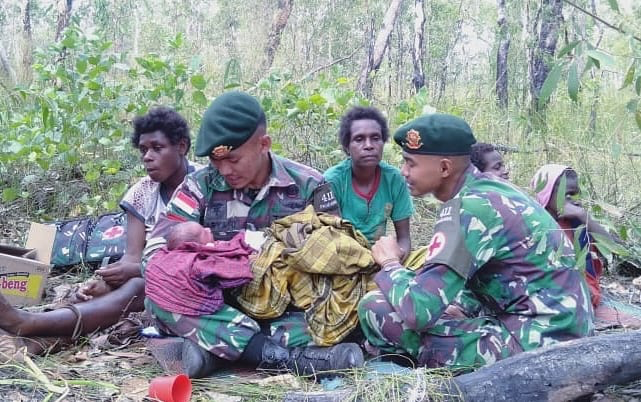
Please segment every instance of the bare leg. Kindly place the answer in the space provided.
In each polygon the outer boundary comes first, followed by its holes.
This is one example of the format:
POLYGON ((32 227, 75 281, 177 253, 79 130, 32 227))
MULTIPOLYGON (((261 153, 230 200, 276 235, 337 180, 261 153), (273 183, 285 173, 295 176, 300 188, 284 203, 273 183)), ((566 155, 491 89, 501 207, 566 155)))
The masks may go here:
MULTIPOLYGON (((140 278, 132 278, 123 285, 103 296, 74 305, 82 318, 81 334, 91 333, 96 330, 106 328, 116 323, 122 317, 132 311, 142 311, 144 307, 144 280, 140 278)), ((68 308, 63 308, 51 311, 39 313, 33 313, 24 311, 11 306, 1 294, 0 296, 0 328, 14 335, 30 337, 38 336, 57 337, 69 337, 73 335, 79 318, 76 312, 68 308)))

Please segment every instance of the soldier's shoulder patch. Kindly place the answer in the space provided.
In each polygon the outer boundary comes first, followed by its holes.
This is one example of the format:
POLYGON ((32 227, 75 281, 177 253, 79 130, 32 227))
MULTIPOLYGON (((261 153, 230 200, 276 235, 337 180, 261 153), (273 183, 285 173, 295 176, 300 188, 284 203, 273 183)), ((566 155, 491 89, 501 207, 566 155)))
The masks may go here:
POLYGON ((445 247, 447 243, 447 239, 443 232, 435 232, 430 242, 427 247, 426 258, 428 260, 432 258, 437 256, 445 247))
POLYGON ((433 264, 441 264, 446 265, 455 271, 464 278, 468 280, 472 267, 472 258, 465 245, 465 240, 463 232, 461 228, 460 215, 461 201, 458 197, 443 204, 438 214, 434 229, 434 233, 426 251, 426 263, 433 264))
POLYGON ((340 216, 340 209, 331 184, 327 182, 320 185, 314 190, 313 195, 313 204, 315 211, 319 212, 323 212, 330 213, 335 215, 340 216))

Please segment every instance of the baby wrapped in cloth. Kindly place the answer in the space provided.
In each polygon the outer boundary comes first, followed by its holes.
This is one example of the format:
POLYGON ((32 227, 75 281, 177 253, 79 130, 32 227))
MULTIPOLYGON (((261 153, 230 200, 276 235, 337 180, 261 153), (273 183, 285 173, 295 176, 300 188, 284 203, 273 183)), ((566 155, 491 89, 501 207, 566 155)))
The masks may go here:
POLYGON ((249 282, 252 278, 250 266, 250 255, 256 251, 246 243, 244 231, 239 233, 229 241, 215 241, 210 230, 195 222, 185 222, 175 226, 167 237, 167 245, 154 254, 148 263, 145 272, 145 294, 156 304, 167 311, 192 316, 206 315, 218 311, 223 304, 223 289, 237 287, 249 282))

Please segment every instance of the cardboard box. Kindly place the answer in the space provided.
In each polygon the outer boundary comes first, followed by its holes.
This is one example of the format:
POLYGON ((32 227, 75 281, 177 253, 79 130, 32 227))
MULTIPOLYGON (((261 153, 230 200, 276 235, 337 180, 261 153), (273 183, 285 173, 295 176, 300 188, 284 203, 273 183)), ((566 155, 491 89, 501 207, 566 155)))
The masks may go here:
POLYGON ((55 226, 32 223, 25 248, 13 246, 0 245, 0 292, 12 305, 27 306, 38 304, 41 300, 51 268, 50 262, 52 249, 56 231, 55 226))

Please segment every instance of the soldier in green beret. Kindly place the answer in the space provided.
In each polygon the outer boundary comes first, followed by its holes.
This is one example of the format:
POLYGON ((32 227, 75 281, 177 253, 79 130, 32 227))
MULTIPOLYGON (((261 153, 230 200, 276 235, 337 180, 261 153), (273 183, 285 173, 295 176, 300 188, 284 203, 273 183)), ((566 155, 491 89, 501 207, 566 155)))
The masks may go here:
POLYGON ((359 304, 358 310, 361 327, 367 339, 366 348, 372 353, 398 353, 408 355, 420 365, 469 369, 485 365, 518 353, 556 342, 590 335, 593 330, 591 303, 583 276, 576 266, 572 247, 552 217, 523 191, 505 181, 480 172, 470 164, 470 151, 475 138, 468 124, 460 118, 444 114, 432 114, 417 118, 398 129, 393 139, 402 147, 404 163, 401 172, 414 196, 431 194, 444 203, 439 211, 423 267, 415 272, 400 265, 402 252, 393 237, 382 237, 372 248, 373 257, 382 268, 374 279, 379 289, 368 293, 359 304), (447 307, 465 292, 472 291, 482 306, 482 314, 464 317, 447 314, 447 307))
MULTIPOLYGON (((331 186, 322 183, 322 175, 312 168, 273 154, 270 150, 271 140, 266 131, 266 119, 264 111, 256 98, 244 92, 228 92, 215 99, 204 114, 196 144, 196 155, 209 157, 209 166, 188 176, 174 194, 154 229, 145 251, 145 261, 163 244, 170 228, 180 222, 195 221, 210 229, 216 240, 230 239, 240 231, 265 229, 275 220, 301 211, 316 199, 327 200, 326 194, 331 194, 331 186)), ((324 348, 306 345, 312 342, 301 314, 299 323, 290 316, 269 324, 271 335, 278 333, 281 340, 287 341, 287 345, 278 344, 262 332, 260 324, 227 303, 214 314, 195 317, 171 313, 164 310, 147 298, 145 304, 163 331, 185 338, 182 354, 183 369, 191 377, 203 377, 230 361, 238 360, 253 366, 270 369, 288 369, 301 374, 319 371, 343 369, 363 365, 363 356, 358 344, 346 343, 324 348)))

